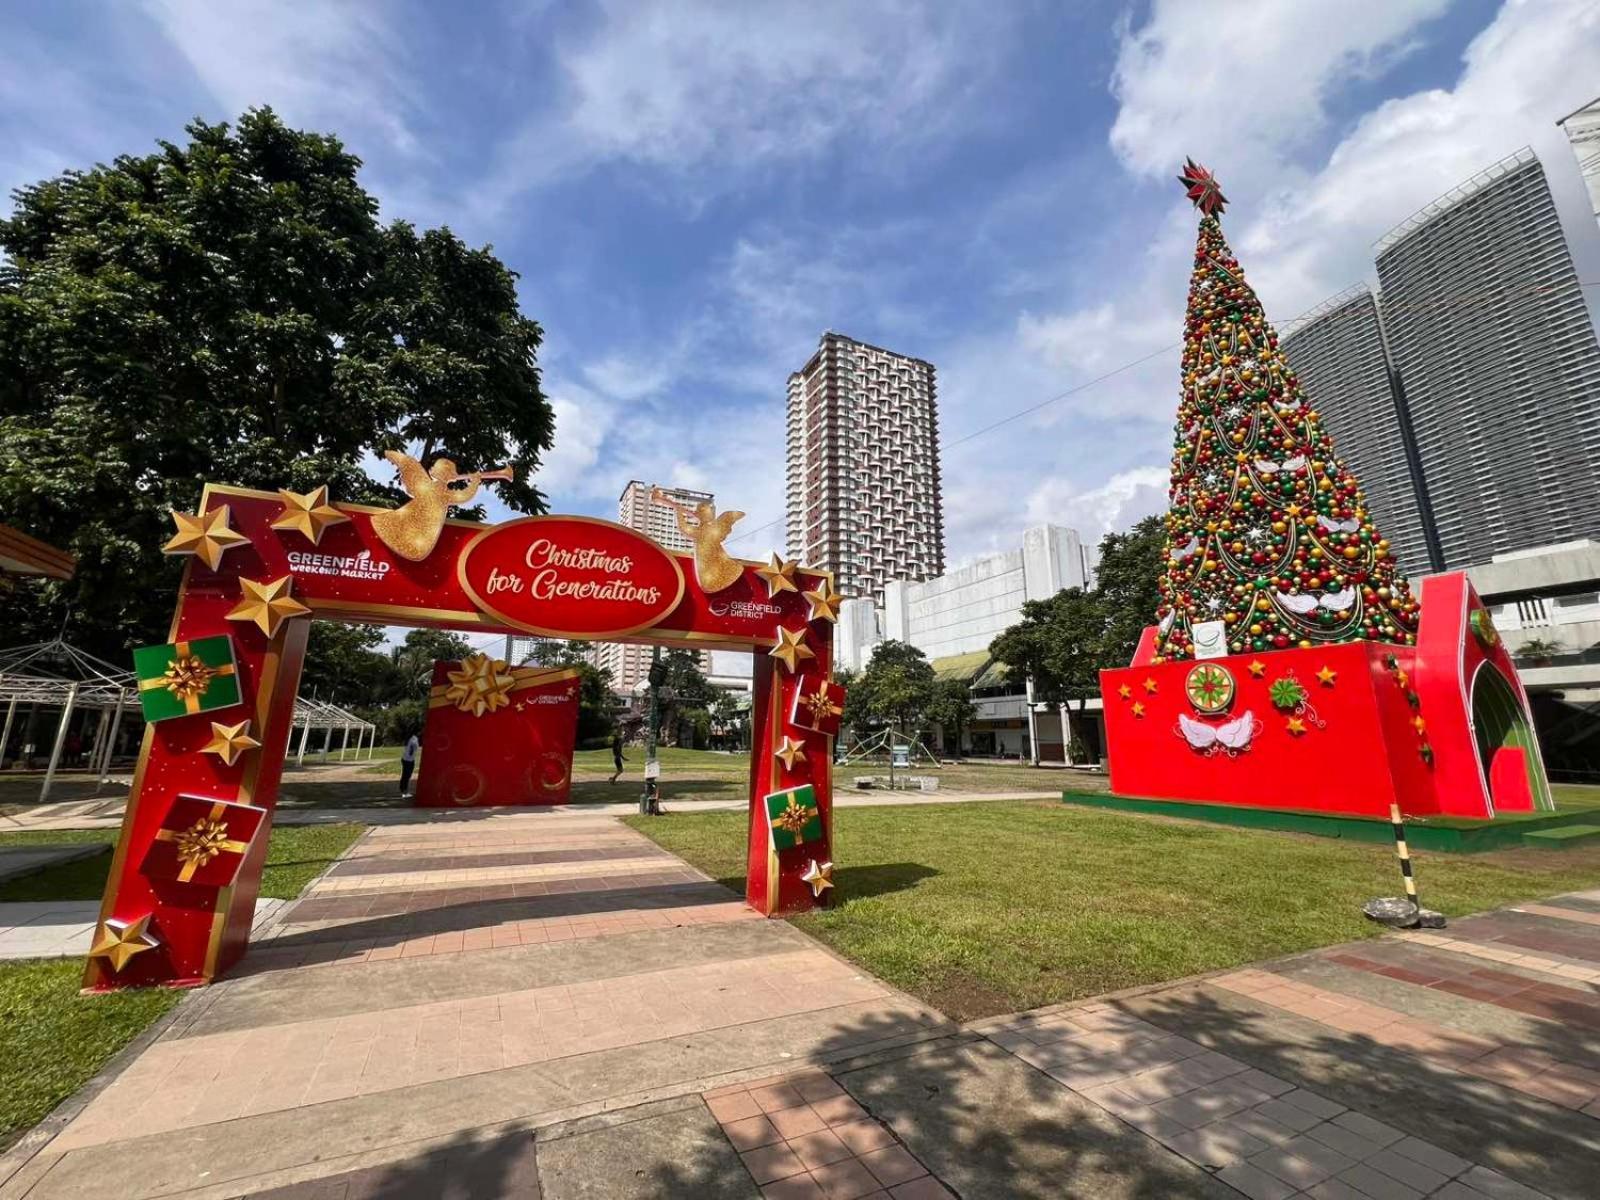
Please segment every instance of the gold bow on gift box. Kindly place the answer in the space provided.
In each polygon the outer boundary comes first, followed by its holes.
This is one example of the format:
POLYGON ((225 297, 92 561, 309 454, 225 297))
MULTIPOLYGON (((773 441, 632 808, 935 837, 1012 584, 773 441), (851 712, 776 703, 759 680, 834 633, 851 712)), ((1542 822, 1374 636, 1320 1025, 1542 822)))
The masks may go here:
POLYGON ((464 659, 458 668, 447 673, 448 683, 433 688, 430 693, 429 708, 452 706, 477 718, 494 712, 511 704, 511 693, 579 677, 575 668, 509 667, 504 661, 479 653, 464 659))

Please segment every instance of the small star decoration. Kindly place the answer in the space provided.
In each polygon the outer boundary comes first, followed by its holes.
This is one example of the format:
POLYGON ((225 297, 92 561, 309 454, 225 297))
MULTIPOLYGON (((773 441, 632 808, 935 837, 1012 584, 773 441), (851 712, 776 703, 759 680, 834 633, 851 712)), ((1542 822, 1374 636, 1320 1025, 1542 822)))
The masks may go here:
POLYGON ((793 738, 785 734, 780 745, 773 751, 774 755, 782 760, 786 769, 793 770, 796 761, 805 761, 806 757, 803 740, 793 738))
POLYGON ((1317 677, 1324 686, 1332 687, 1338 674, 1330 668, 1324 666, 1317 672, 1317 677))
POLYGON ((1142 686, 1147 694, 1155 694, 1158 689, 1157 681, 1152 677, 1147 677, 1143 682, 1142 686))
POLYGON ((260 742, 250 736, 251 721, 247 719, 234 725, 227 725, 216 722, 211 722, 212 740, 200 750, 204 753, 216 754, 227 765, 233 765, 246 751, 260 746, 260 742))
POLYGON ((814 652, 803 643, 807 634, 805 629, 795 630, 780 627, 778 631, 778 641, 767 654, 783 663, 788 673, 793 674, 797 671, 798 661, 815 658, 814 652))
POLYGON ((811 887, 814 898, 820 899, 824 892, 834 886, 832 879, 833 865, 831 861, 820 863, 813 859, 805 872, 801 874, 801 879, 811 887))
POLYGON ((221 505, 201 514, 195 515, 173 511, 171 515, 178 531, 162 548, 162 553, 170 555, 194 555, 213 571, 218 568, 226 552, 236 546, 249 544, 250 539, 230 527, 230 509, 228 505, 221 505))
POLYGON ((304 495, 280 488, 279 495, 284 503, 283 511, 270 523, 273 529, 298 531, 315 545, 319 544, 323 532, 330 526, 348 522, 350 518, 328 502, 328 487, 324 485, 304 495))
POLYGON ((776 597, 779 593, 787 591, 793 592, 799 590, 795 578, 797 567, 795 560, 782 560, 775 551, 770 557, 770 563, 766 566, 756 568, 756 573, 767 585, 769 599, 776 597))
POLYGON ((1132 706, 1131 711, 1136 718, 1142 718, 1145 713, 1145 706, 1140 702, 1135 702, 1132 706))
POLYGON ((1300 735, 1306 733, 1306 727, 1303 720, 1296 717, 1290 717, 1286 723, 1286 729, 1292 735, 1300 735))
POLYGON ((1119 697, 1125 700, 1131 698, 1132 690, 1130 686, 1126 684, 1121 684, 1118 689, 1119 697))
POLYGON ((1262 677, 1266 670, 1266 664, 1258 660, 1253 660, 1248 665, 1248 670, 1252 677, 1262 677))
POLYGON ((148 931, 152 916, 147 914, 131 922, 109 918, 101 924, 89 953, 90 958, 105 957, 109 962, 113 973, 118 973, 137 955, 158 946, 160 941, 148 931))
POLYGON ((239 582, 242 600, 226 614, 227 619, 253 622, 269 638, 274 637, 284 620, 308 614, 310 609, 292 598, 293 576, 287 575, 271 581, 255 581, 241 578, 239 582))

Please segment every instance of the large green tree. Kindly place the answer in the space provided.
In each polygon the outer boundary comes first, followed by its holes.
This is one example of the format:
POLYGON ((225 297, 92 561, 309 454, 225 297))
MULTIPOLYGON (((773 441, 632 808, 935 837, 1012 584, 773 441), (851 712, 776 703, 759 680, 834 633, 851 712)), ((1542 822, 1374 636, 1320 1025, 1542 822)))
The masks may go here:
POLYGON ((517 481, 497 486, 500 498, 522 512, 543 512, 544 499, 531 480, 554 429, 536 361, 542 330, 517 307, 516 276, 486 248, 473 249, 448 230, 379 223, 376 202, 357 179, 361 163, 332 136, 289 129, 268 109, 248 111, 234 126, 194 122, 186 141, 19 188, 10 218, 0 221, 0 519, 76 553, 79 566, 72 582, 22 588, 9 599, 5 636, 17 641, 53 634, 66 619, 69 637, 106 656, 165 636, 180 564, 158 552, 171 531, 168 509, 193 510, 204 481, 304 490, 326 482, 337 499, 386 503, 404 498, 396 487, 362 469, 385 449, 404 449, 426 460, 447 453, 465 468, 513 466, 517 481))
POLYGON ((860 691, 859 705, 868 716, 889 724, 902 733, 911 734, 917 732, 935 698, 935 673, 923 652, 910 644, 890 639, 877 644, 867 665, 853 682, 852 693, 860 691))
POLYGON ((1094 590, 1105 608, 1106 629, 1101 647, 1102 667, 1126 666, 1130 662, 1143 629, 1154 621, 1152 615, 1160 602, 1159 580, 1166 564, 1164 518, 1154 514, 1138 522, 1128 532, 1107 534, 1100 543, 1094 590))

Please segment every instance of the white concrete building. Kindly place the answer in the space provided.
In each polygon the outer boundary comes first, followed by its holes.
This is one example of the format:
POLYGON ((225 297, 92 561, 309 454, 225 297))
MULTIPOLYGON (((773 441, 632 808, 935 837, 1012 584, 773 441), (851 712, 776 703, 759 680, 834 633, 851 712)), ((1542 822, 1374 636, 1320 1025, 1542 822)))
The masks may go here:
POLYGON ((979 715, 962 747, 946 746, 949 752, 1062 761, 1061 721, 1053 706, 1035 706, 1028 690, 1009 681, 987 653, 993 638, 1020 620, 1025 601, 1047 599, 1065 588, 1092 586, 1094 554, 1073 529, 1047 524, 1026 529, 1019 547, 978 558, 937 578, 914 582, 896 581, 886 584, 881 608, 868 597, 845 600, 836 632, 836 662, 842 669, 859 670, 870 660, 874 646, 887 639, 905 642, 924 652, 942 678, 962 678, 970 684, 979 715))
POLYGON ((1600 221, 1600 96, 1556 123, 1566 134, 1580 167, 1595 217, 1600 221))

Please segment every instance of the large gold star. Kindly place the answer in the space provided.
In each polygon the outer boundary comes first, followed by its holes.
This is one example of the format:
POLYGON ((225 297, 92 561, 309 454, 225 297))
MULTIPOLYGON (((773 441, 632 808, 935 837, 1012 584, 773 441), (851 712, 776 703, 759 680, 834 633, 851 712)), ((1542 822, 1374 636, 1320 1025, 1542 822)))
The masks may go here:
POLYGON ((810 612, 808 620, 824 620, 837 623, 840 605, 844 597, 834 589, 830 580, 824 575, 815 590, 802 592, 810 605, 810 612))
POLYGON ((781 745, 773 751, 774 755, 782 760, 786 769, 793 770, 796 761, 806 761, 806 755, 803 740, 797 739, 784 735, 781 745))
POLYGON ((261 743, 249 735, 251 721, 247 719, 234 725, 227 725, 216 722, 211 722, 212 738, 200 751, 218 755, 226 765, 233 765, 245 751, 259 747, 261 743))
POLYGON ((171 514, 178 532, 162 546, 162 553, 170 555, 195 555, 212 570, 217 570, 226 551, 242 544, 249 544, 251 539, 230 527, 230 509, 228 505, 222 505, 197 515, 173 511, 171 514))
POLYGON ((1317 673, 1317 678, 1321 681, 1324 686, 1333 686, 1337 676, 1337 672, 1324 665, 1317 673))
POLYGON ((301 494, 282 488, 278 492, 284 503, 283 511, 270 523, 273 529, 294 530, 308 538, 314 545, 319 544, 322 534, 329 526, 348 522, 351 518, 328 502, 328 487, 323 485, 306 494, 301 494))
POLYGON ((805 872, 801 874, 801 879, 811 887, 814 897, 820 899, 824 892, 834 886, 832 879, 833 865, 831 861, 820 863, 813 859, 805 872))
POLYGON ((782 662, 790 674, 796 673, 798 661, 815 658, 814 652, 804 642, 807 633, 805 629, 796 630, 780 627, 778 631, 778 640, 768 654, 782 662))
POLYGON ((254 622, 267 637, 273 638, 284 620, 308 614, 311 610, 291 597, 293 578, 289 574, 272 581, 239 580, 242 599, 226 616, 229 620, 254 622))
POLYGON ((757 568, 755 573, 767 583, 769 599, 785 591, 798 591, 798 586, 795 580, 797 565, 795 561, 781 559, 775 551, 771 556, 769 565, 757 568))
POLYGON ((139 954, 157 947, 161 942, 147 930, 152 916, 147 914, 131 922, 109 918, 101 924, 89 952, 89 958, 105 957, 109 962, 113 973, 120 973, 129 961, 139 954))

